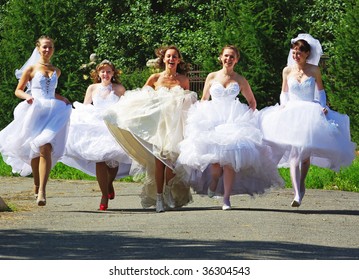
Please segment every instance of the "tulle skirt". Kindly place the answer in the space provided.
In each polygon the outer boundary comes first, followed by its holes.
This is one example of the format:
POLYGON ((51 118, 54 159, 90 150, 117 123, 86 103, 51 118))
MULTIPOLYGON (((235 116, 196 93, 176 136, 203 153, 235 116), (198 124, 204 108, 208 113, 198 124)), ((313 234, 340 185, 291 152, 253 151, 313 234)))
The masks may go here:
POLYGON ((305 101, 290 101, 284 106, 275 105, 264 109, 260 112, 260 123, 264 138, 281 156, 279 166, 284 167, 289 167, 291 161, 298 163, 309 158, 312 164, 321 167, 329 168, 333 170, 337 171, 342 167, 350 165, 355 157, 355 152, 356 144, 351 141, 350 132, 349 117, 329 109, 328 114, 324 115, 321 104, 305 101))
POLYGON ((40 156, 40 147, 49 143, 52 147, 52 165, 53 167, 63 154, 67 137, 69 120, 72 110, 71 106, 67 105, 62 101, 55 99, 35 99, 31 105, 24 101, 18 104, 14 111, 14 120, 0 132, 0 151, 5 162, 12 166, 13 173, 18 173, 22 176, 26 176, 32 173, 31 166, 31 160, 40 156))
POLYGON ((113 168, 118 167, 117 178, 120 178, 129 175, 132 161, 125 151, 120 147, 107 128, 102 117, 103 110, 95 108, 92 104, 85 105, 78 102, 74 102, 74 109, 71 116, 70 123, 69 132, 64 155, 60 161, 67 165, 80 170, 92 176, 96 176, 96 162, 105 162, 109 167, 113 168))
MULTIPOLYGON (((141 196, 143 207, 149 207, 155 205, 156 201, 155 164, 155 159, 160 160, 172 170, 179 154, 178 144, 183 138, 183 131, 188 109, 197 99, 196 93, 184 90, 178 86, 171 89, 161 88, 155 91, 150 87, 145 87, 142 89, 138 89, 126 92, 117 103, 110 107, 104 114, 104 119, 109 129, 117 141, 130 156, 137 162, 145 168, 145 174, 144 185, 141 196)), ((190 187, 183 183, 180 176, 176 176, 170 183, 170 187, 177 207, 185 205, 192 200, 190 191, 190 187)))
MULTIPOLYGON (((218 164, 223 167, 230 166, 235 172, 235 177, 232 192, 232 194, 261 194, 272 187, 283 186, 283 181, 279 175, 277 169, 270 147, 262 143, 262 134, 258 127, 256 115, 257 111, 253 111, 246 105, 241 103, 237 100, 205 101, 196 103, 190 110, 188 116, 185 135, 185 139, 179 144, 180 150, 180 156, 178 157, 176 169, 178 173, 185 171, 187 178, 196 192, 200 194, 206 193, 211 181, 210 170, 212 164, 218 164)), ((223 180, 221 179, 217 187, 216 191, 218 195, 223 194, 223 180)))

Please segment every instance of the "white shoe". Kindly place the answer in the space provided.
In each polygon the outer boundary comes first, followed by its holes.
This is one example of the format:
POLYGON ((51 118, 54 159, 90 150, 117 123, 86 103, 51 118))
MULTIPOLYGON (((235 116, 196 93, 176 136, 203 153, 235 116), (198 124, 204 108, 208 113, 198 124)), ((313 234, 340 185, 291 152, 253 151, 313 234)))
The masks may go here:
POLYGON ((291 204, 292 207, 299 207, 301 205, 301 201, 299 200, 293 199, 293 200, 291 204))
POLYGON ((213 191, 209 188, 208 189, 207 193, 209 198, 213 198, 215 196, 215 192, 213 191))
POLYGON ((231 210, 231 206, 226 204, 225 203, 222 207, 222 210, 227 211, 227 210, 231 210))
POLYGON ((171 192, 171 188, 167 185, 165 186, 164 195, 164 200, 167 205, 171 208, 175 208, 176 205, 171 192))
POLYGON ((164 202, 163 199, 162 194, 157 194, 156 207, 156 211, 157 213, 164 212, 165 212, 164 206, 164 202))

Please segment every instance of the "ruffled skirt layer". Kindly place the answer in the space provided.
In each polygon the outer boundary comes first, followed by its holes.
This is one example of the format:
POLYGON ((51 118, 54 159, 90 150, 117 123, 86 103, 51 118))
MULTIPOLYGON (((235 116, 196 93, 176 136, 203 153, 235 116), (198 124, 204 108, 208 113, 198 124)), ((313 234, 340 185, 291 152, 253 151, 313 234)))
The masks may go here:
POLYGON ((321 167, 329 168, 333 170, 338 171, 341 167, 350 165, 355 157, 355 152, 356 144, 351 141, 350 132, 349 117, 329 109, 327 116, 322 112, 322 108, 318 103, 303 101, 290 101, 284 106, 275 105, 264 109, 260 112, 260 123, 264 138, 271 145, 275 151, 282 155, 278 166, 285 167, 289 167, 291 161, 298 163, 309 158, 312 164, 321 167))
POLYGON ((67 137, 69 120, 71 114, 72 108, 62 101, 55 99, 35 99, 31 105, 24 101, 18 104, 14 111, 14 120, 0 132, 0 151, 4 160, 7 164, 11 165, 14 173, 18 173, 22 176, 26 176, 32 173, 31 166, 31 160, 40 156, 40 147, 49 143, 52 147, 52 165, 53 167, 63 154, 67 137))
MULTIPOLYGON (((141 89, 128 91, 121 97, 120 101, 109 108, 104 115, 104 119, 110 131, 117 141, 132 158, 146 169, 143 189, 141 197, 143 207, 149 207, 155 205, 156 201, 155 164, 155 158, 159 159, 170 168, 173 168, 174 164, 177 159, 179 151, 178 144, 183 138, 183 133, 184 123, 187 116, 187 112, 192 103, 197 100, 196 93, 184 90, 178 87, 171 89, 162 88, 156 91, 148 87, 141 89)), ((179 176, 175 176, 171 183, 171 190, 177 207, 185 205, 192 200, 189 186, 185 185, 179 176)))
POLYGON ((107 165, 112 168, 118 167, 117 178, 120 178, 129 175, 132 161, 125 151, 120 147, 107 128, 103 120, 102 114, 103 110, 96 109, 93 105, 85 105, 76 101, 74 104, 75 110, 73 110, 71 117, 68 137, 64 155, 60 161, 67 165, 80 170, 92 176, 96 176, 96 162, 106 162, 107 165))
MULTIPOLYGON (((235 178, 232 191, 232 194, 261 194, 272 187, 281 186, 283 182, 277 171, 276 164, 271 151, 270 147, 262 143, 262 135, 257 126, 256 112, 253 112, 247 105, 243 104, 236 100, 230 101, 207 101, 196 103, 189 111, 185 135, 185 139, 179 144, 180 150, 180 155, 178 159, 176 168, 177 172, 181 172, 185 171, 187 178, 191 183, 194 190, 198 193, 202 194, 206 193, 211 181, 210 170, 212 164, 218 164, 223 167, 230 166, 235 172, 235 178)), ((222 178, 217 187, 216 191, 218 195, 224 194, 222 178)))

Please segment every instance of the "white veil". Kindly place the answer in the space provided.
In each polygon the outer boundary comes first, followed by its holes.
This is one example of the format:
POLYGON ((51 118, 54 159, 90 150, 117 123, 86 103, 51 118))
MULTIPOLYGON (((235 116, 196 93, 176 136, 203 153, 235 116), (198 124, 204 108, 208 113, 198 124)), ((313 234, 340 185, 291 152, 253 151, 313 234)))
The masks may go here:
MULTIPOLYGON (((18 80, 20 79, 23 73, 23 72, 26 68, 35 64, 39 61, 40 57, 40 54, 36 46, 35 49, 33 51, 31 56, 30 57, 26 62, 20 69, 16 69, 15 71, 15 75, 18 80)), ((28 82, 27 84, 27 88, 26 92, 29 93, 30 93, 31 86, 31 82, 28 82)))
MULTIPOLYGON (((297 38, 291 39, 291 44, 292 44, 299 40, 303 40, 307 42, 310 46, 311 49, 310 52, 309 58, 307 59, 307 63, 311 64, 316 65, 318 66, 320 59, 323 53, 321 45, 319 41, 311 36, 312 35, 308 34, 302 33, 304 34, 298 34, 297 38)), ((291 65, 295 63, 292 57, 292 49, 290 49, 287 61, 287 65, 291 65)))

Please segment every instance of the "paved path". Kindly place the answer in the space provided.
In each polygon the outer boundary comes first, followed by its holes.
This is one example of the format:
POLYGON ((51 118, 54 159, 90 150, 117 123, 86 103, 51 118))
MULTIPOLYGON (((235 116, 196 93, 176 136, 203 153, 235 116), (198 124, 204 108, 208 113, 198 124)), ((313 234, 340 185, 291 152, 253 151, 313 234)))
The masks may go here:
POLYGON ((116 198, 110 203, 109 210, 105 212, 97 211, 100 198, 100 193, 95 181, 50 180, 47 193, 47 207, 37 207, 31 191, 32 183, 30 178, 0 178, 0 195, 7 203, 16 207, 19 211, 9 212, 0 212, 0 259, 16 260, 69 259, 119 260, 168 259, 240 259, 252 260, 269 259, 275 260, 292 259, 314 259, 359 260, 359 193, 353 193, 337 191, 308 190, 303 203, 299 209, 291 209, 292 190, 282 189, 254 199, 247 196, 232 196, 233 211, 221 211, 221 200, 201 196, 193 195, 194 202, 183 208, 158 214, 152 209, 141 209, 139 195, 141 188, 140 184, 115 182, 116 198))

